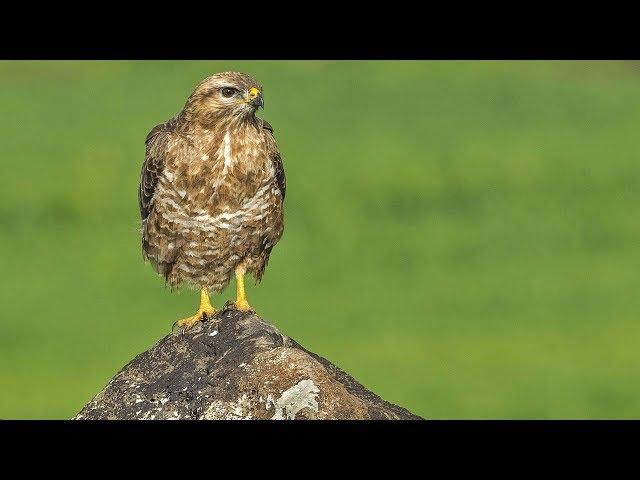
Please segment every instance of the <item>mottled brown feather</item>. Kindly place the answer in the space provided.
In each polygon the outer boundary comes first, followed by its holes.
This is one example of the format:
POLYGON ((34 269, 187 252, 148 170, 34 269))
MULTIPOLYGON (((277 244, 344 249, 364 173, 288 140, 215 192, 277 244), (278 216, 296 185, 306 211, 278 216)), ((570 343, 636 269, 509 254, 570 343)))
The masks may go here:
POLYGON ((283 233, 283 204, 286 188, 284 168, 273 134, 273 128, 265 121, 254 116, 255 108, 249 108, 247 102, 227 100, 220 96, 221 86, 232 85, 246 96, 250 88, 258 85, 252 78, 236 72, 225 72, 205 79, 190 96, 182 111, 174 118, 153 128, 147 136, 145 158, 140 178, 139 203, 143 227, 142 240, 144 255, 173 288, 184 282, 217 291, 226 286, 236 266, 241 265, 259 281, 264 273, 271 251, 283 233))
MULTIPOLYGON (((270 152, 270 157, 272 161, 275 171, 276 181, 282 195, 282 199, 284 200, 286 193, 286 179, 282 160, 280 155, 276 148, 270 152)), ((274 137, 273 132, 273 128, 265 119, 260 119, 262 123, 262 127, 270 132, 271 136, 274 137)), ((275 137, 274 140, 275 143, 275 137)))

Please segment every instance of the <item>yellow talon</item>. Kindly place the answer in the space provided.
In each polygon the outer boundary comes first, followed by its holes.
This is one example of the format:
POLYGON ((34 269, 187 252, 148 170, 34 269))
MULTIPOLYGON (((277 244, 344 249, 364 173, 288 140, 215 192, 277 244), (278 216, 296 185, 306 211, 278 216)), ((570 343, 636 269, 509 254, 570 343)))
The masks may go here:
POLYGON ((237 266, 235 270, 237 289, 237 293, 236 300, 234 304, 235 309, 240 311, 247 312, 252 312, 253 310, 249 304, 246 297, 244 282, 244 275, 246 271, 245 267, 241 266, 237 266))
POLYGON ((244 300, 236 300, 234 303, 235 309, 240 311, 247 312, 253 311, 252 307, 248 303, 245 298, 244 300))
POLYGON ((186 328, 190 328, 199 321, 201 321, 205 315, 209 316, 215 313, 215 309, 211 303, 209 297, 207 290, 204 288, 202 288, 200 294, 200 304, 199 308, 195 314, 189 317, 181 319, 176 322, 178 326, 186 328))

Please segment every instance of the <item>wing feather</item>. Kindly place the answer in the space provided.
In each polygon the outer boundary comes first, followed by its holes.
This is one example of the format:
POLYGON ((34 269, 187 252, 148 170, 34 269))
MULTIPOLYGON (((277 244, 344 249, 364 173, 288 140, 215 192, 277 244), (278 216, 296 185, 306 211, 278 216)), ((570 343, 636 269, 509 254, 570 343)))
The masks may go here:
POLYGON ((272 162, 275 172, 275 177, 277 185, 281 193, 283 201, 286 193, 286 178, 282 159, 278 150, 273 133, 273 127, 265 120, 261 118, 263 129, 268 131, 268 135, 271 140, 268 144, 268 153, 269 157, 272 162))
POLYGON ((167 145, 169 136, 172 129, 172 121, 155 126, 149 133, 146 138, 145 143, 146 148, 145 155, 145 159, 142 167, 138 194, 140 213, 142 220, 146 220, 151 212, 153 205, 153 200, 159 178, 163 173, 167 151, 167 145))

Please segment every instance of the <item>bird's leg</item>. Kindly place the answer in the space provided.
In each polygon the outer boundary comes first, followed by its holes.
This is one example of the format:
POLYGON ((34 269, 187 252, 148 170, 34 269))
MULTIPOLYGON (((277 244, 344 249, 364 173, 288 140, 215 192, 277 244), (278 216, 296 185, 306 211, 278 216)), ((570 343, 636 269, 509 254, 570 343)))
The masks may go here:
POLYGON ((235 268, 236 284, 237 295, 234 305, 236 310, 247 312, 253 311, 247 300, 245 290, 244 281, 244 277, 246 270, 245 266, 240 265, 235 268))
POLYGON ((207 289, 203 287, 200 292, 200 304, 197 312, 192 316, 181 319, 176 322, 178 326, 183 327, 189 328, 199 321, 202 320, 204 315, 210 316, 215 313, 215 309, 211 303, 209 297, 207 289))

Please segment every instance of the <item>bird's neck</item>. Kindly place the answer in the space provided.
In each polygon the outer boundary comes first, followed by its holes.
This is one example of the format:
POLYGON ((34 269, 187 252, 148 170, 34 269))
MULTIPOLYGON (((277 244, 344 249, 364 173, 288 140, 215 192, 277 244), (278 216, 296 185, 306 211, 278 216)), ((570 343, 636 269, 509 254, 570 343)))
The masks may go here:
POLYGON ((209 112, 205 114, 185 109, 178 114, 176 118, 177 122, 181 125, 183 131, 192 130, 207 130, 212 132, 217 131, 231 131, 251 126, 257 127, 259 123, 253 112, 246 115, 233 115, 233 116, 217 114, 216 112, 209 112))

